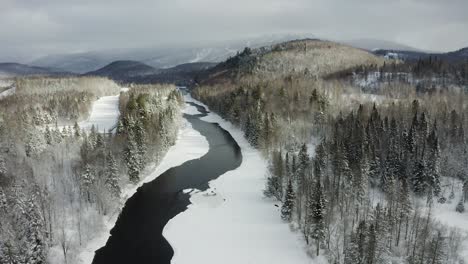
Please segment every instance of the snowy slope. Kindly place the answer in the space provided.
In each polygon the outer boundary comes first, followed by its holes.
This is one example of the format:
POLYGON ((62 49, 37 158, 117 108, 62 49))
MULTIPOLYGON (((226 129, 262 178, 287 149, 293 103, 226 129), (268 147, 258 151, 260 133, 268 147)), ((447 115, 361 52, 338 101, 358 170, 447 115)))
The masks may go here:
POLYGON ((90 130, 93 125, 100 132, 107 132, 110 130, 114 129, 117 123, 120 112, 119 111, 119 94, 114 96, 105 96, 100 98, 93 103, 92 110, 89 119, 85 121, 79 123, 80 127, 86 130, 90 130))
MULTIPOLYGON (((170 168, 181 165, 183 163, 189 160, 200 158, 207 153, 209 148, 207 140, 197 131, 192 128, 189 122, 184 119, 175 144, 168 151, 157 167, 153 166, 149 166, 145 173, 146 177, 143 177, 141 181, 138 185, 134 185, 130 184, 123 188, 121 200, 122 204, 135 193, 140 186, 155 179, 164 172, 170 168)), ((81 252, 78 257, 78 263, 88 264, 92 263, 95 251, 105 245, 109 236, 111 228, 114 226, 120 211, 106 217, 103 221, 104 229, 99 232, 94 239, 87 243, 81 252)), ((183 112, 189 114, 199 114, 195 107, 187 105, 183 112)))
MULTIPOLYGON (((211 113, 201 120, 218 123, 232 135, 242 149, 243 161, 238 169, 225 173, 217 179, 210 182, 210 188, 202 194, 196 190, 191 190, 191 204, 188 209, 171 220, 166 226, 163 233, 173 247, 175 254, 171 262, 177 264, 202 263, 206 264, 215 263, 234 263, 277 264, 292 263, 296 264, 305 263, 322 263, 323 260, 314 260, 306 254, 305 245, 298 234, 291 231, 289 225, 281 220, 278 210, 274 202, 263 197, 262 192, 264 188, 267 169, 266 161, 261 157, 259 152, 251 147, 243 136, 241 131, 215 114, 211 113)), ((188 95, 187 100, 193 100, 188 95)))
POLYGON ((13 87, 11 88, 10 88, 0 93, 0 100, 2 100, 2 99, 15 93, 16 89, 17 88, 13 87))

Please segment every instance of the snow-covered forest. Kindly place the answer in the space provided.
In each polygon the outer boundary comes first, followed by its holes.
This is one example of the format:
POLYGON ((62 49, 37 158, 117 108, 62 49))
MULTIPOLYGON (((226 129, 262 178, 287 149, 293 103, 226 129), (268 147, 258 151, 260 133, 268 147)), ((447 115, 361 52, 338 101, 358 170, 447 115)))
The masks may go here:
POLYGON ((14 81, 15 92, 0 99, 0 263, 80 263, 78 255, 96 235, 106 229, 104 219, 108 216, 118 214, 123 202, 121 198, 122 192, 138 183, 145 175, 144 169, 147 165, 158 162, 175 140, 180 123, 181 96, 174 86, 148 85, 142 86, 134 85, 127 91, 109 79, 89 77, 55 78, 35 77, 18 79, 14 81), (101 115, 90 111, 99 111, 100 107, 93 108, 94 101, 103 96, 120 95, 120 99, 115 101, 120 111, 114 116, 116 129, 112 131, 98 131, 99 123, 89 129, 80 128, 79 123, 94 115, 101 115))
MULTIPOLYGON (((465 129, 468 125, 465 116, 467 96, 459 81, 466 68, 451 65, 461 71, 454 71, 450 82, 433 82, 438 89, 421 89, 421 82, 407 82, 388 93, 365 94, 355 83, 346 81, 343 76, 355 76, 364 68, 379 68, 383 71, 390 68, 411 68, 420 75, 413 75, 426 81, 437 74, 424 69, 431 68, 433 63, 421 61, 413 67, 388 60, 380 67, 373 62, 350 68, 351 74, 342 73, 340 67, 335 67, 337 73, 332 77, 328 74, 314 74, 313 69, 295 71, 302 65, 297 65, 282 77, 274 73, 269 79, 262 71, 260 79, 255 71, 258 58, 255 52, 245 52, 230 60, 250 63, 249 71, 236 64, 233 78, 207 82, 194 90, 194 96, 226 119, 239 126, 251 145, 262 151, 270 164, 264 191, 266 197, 282 202, 281 217, 301 236, 311 256, 326 256, 330 263, 462 263, 467 260, 467 231, 465 205, 468 198, 468 183, 466 163, 468 159, 465 129)), ((282 58, 292 56, 273 50, 269 55, 279 60, 275 65, 281 65, 282 58)), ((327 61, 326 66, 337 60, 329 56, 330 61, 321 58, 314 67, 320 68, 327 61)), ((384 84, 388 79, 376 79, 384 84)), ((446 64, 436 63, 441 67, 446 64)))

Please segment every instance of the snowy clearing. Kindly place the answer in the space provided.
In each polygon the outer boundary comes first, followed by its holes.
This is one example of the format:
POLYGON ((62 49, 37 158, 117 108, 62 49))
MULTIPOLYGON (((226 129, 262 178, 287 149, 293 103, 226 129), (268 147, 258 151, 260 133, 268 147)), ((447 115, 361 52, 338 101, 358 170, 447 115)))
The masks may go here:
POLYGON ((119 94, 114 96, 104 96, 95 101, 93 104, 90 116, 87 120, 79 123, 80 128, 84 129, 88 131, 94 126, 98 132, 103 132, 101 131, 107 132, 114 129, 116 127, 119 115, 119 94))
MULTIPOLYGON (((189 122, 183 119, 176 144, 171 147, 158 165, 149 166, 145 171, 146 178, 144 176, 138 185, 128 184, 122 191, 121 202, 123 207, 126 200, 132 196, 136 192, 139 187, 145 183, 152 181, 168 169, 172 167, 178 166, 187 161, 199 158, 206 154, 208 151, 209 146, 207 140, 198 131, 194 130, 189 122)), ((104 228, 97 234, 95 238, 86 245, 78 256, 79 262, 77 263, 90 264, 94 257, 95 251, 105 245, 108 239, 110 232, 114 225, 121 210, 103 219, 104 224, 104 228)), ((194 114, 198 114, 198 111, 194 112, 188 105, 183 111, 185 113, 194 114)))
POLYGON ((13 88, 10 88, 0 93, 0 100, 2 100, 2 99, 15 93, 16 91, 16 87, 11 87, 13 88))
MULTIPOLYGON (((281 220, 279 212, 279 203, 263 197, 262 191, 265 185, 265 177, 267 170, 267 164, 258 151, 252 148, 246 140, 241 131, 215 114, 211 113, 206 117, 202 118, 203 121, 218 123, 232 135, 242 149, 243 161, 238 169, 225 173, 217 179, 210 182, 210 189, 204 192, 200 192, 196 190, 187 190, 191 195, 191 204, 187 210, 169 221, 163 232, 164 236, 168 239, 175 252, 172 262, 176 264, 201 263, 263 263, 267 264, 280 263, 325 263, 324 259, 313 259, 307 255, 304 244, 299 234, 292 232, 288 224, 281 220)), ((186 95, 186 101, 192 101, 203 106, 203 104, 186 95)))

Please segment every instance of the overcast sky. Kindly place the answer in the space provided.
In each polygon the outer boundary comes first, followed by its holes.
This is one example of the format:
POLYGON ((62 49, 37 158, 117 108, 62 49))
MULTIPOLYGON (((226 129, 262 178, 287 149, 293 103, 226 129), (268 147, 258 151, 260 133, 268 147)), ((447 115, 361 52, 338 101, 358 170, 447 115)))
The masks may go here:
POLYGON ((26 59, 49 54, 67 53, 116 48, 148 47, 178 43, 201 43, 219 40, 236 39, 268 34, 299 33, 311 33, 318 37, 332 39, 349 39, 370 38, 394 41, 426 50, 448 51, 468 46, 468 0, 0 0, 0 61, 16 58, 26 59))

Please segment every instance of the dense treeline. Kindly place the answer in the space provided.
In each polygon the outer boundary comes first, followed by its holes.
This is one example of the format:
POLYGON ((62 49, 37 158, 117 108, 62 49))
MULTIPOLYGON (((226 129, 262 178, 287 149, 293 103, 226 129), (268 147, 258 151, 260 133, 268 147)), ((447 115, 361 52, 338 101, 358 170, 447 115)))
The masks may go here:
POLYGON ((414 61, 410 61, 400 62, 396 61, 385 63, 382 65, 363 65, 351 68, 331 74, 326 79, 351 79, 358 83, 362 88, 375 89, 383 84, 390 83, 402 83, 414 85, 418 93, 433 93, 438 90, 443 89, 447 89, 453 86, 457 86, 465 89, 468 82, 468 61, 450 62, 432 56, 414 61))
POLYGON ((386 100, 375 104, 355 105, 343 99, 353 97, 365 102, 365 98, 337 82, 310 79, 305 73, 282 78, 266 79, 244 78, 234 83, 197 87, 193 93, 195 97, 204 102, 212 109, 240 127, 251 144, 263 151, 270 161, 269 174, 264 195, 282 201, 281 216, 299 230, 315 255, 326 254, 331 263, 390 263, 395 260, 405 263, 458 263, 460 246, 463 234, 437 223, 431 211, 440 205, 449 206, 454 211, 463 212, 468 193, 467 173, 465 164, 468 159, 464 128, 467 124, 464 116, 466 95, 461 91, 451 90, 420 96, 416 93, 406 93, 397 100, 386 100))
POLYGON ((57 122, 70 122, 83 119, 87 117, 91 108, 92 103, 96 98, 106 94, 118 94, 120 89, 118 85, 108 79, 87 77, 85 78, 44 78, 35 77, 31 78, 23 78, 17 79, 14 85, 16 92, 10 96, 3 98, 0 108, 3 113, 10 113, 10 115, 4 115, 6 119, 8 116, 19 117, 23 119, 25 123, 33 125, 55 124, 57 122))
POLYGON ((107 79, 91 78, 83 79, 23 80, 29 85, 19 87, 29 87, 31 94, 25 89, 1 101, 0 106, 8 111, 0 112, 0 263, 76 263, 79 250, 103 228, 103 216, 115 214, 121 205, 122 190, 129 184, 138 182, 146 165, 151 162, 157 162, 168 148, 175 140, 179 123, 181 98, 175 87, 153 85, 132 87, 129 92, 121 94, 118 133, 102 133, 93 127, 88 131, 80 129, 77 121, 86 117, 89 113, 92 101, 99 96, 119 93, 120 87, 107 79), (64 105, 60 104, 46 112, 57 118, 38 123, 32 122, 30 118, 18 119, 18 116, 37 116, 36 109, 47 109, 52 101, 67 98, 75 103, 80 115, 73 119, 63 109, 64 105), (19 101, 24 105, 12 107, 19 101), (87 99, 79 98, 85 94, 87 99), (30 98, 28 104, 25 98, 30 98))
POLYGON ((321 83, 310 80, 306 82, 292 76, 267 81, 252 79, 247 80, 241 84, 223 84, 212 86, 205 86, 199 87, 193 91, 192 96, 206 103, 214 110, 219 113, 226 119, 241 127, 244 131, 246 137, 252 145, 263 150, 273 149, 281 145, 290 148, 296 148, 314 133, 319 133, 317 128, 325 124, 327 117, 326 113, 334 110, 329 107, 329 94, 332 90, 325 91, 321 83))
MULTIPOLYGON (((321 246, 331 251, 331 260, 347 263, 390 263, 391 257, 398 256, 410 263, 455 263, 458 259, 456 250, 462 237, 437 225, 431 218, 430 211, 433 203, 454 202, 453 210, 458 208, 457 204, 463 204, 468 194, 468 182, 462 173, 457 175, 465 182, 464 193, 458 195, 461 201, 453 201, 454 195, 445 196, 450 187, 441 185, 441 178, 449 175, 441 171, 439 166, 441 161, 439 142, 439 130, 436 121, 428 121, 426 112, 420 110, 415 101, 413 108, 414 114, 412 121, 402 120, 395 117, 382 116, 375 106, 368 112, 361 105, 358 110, 345 117, 338 117, 334 123, 330 137, 325 139, 317 146, 315 157, 309 157, 305 143, 298 153, 275 151, 271 160, 271 172, 265 194, 284 201, 282 209, 282 217, 291 221, 293 217, 304 235, 305 241, 316 240, 317 255, 321 246), (422 200, 430 209, 426 216, 420 209, 422 200), (413 195, 424 199, 412 199, 413 195), (341 236, 342 242, 335 239, 341 236)), ((456 123, 448 127, 458 131, 447 136, 451 144, 464 144, 464 135, 459 134, 459 124, 456 123)), ((396 105, 386 111, 396 113, 396 105)), ((464 169, 462 164, 455 169, 464 169)))

